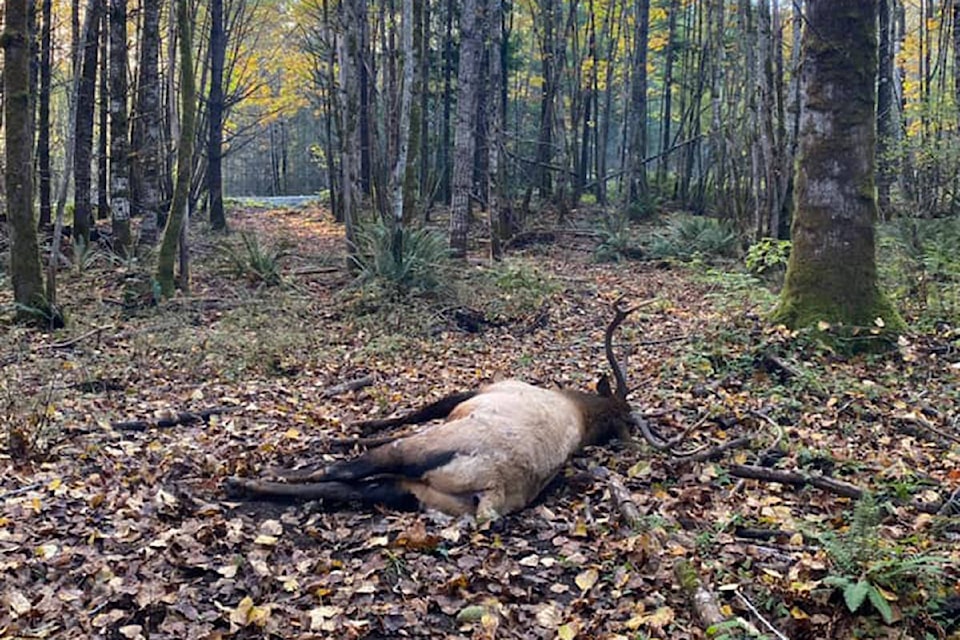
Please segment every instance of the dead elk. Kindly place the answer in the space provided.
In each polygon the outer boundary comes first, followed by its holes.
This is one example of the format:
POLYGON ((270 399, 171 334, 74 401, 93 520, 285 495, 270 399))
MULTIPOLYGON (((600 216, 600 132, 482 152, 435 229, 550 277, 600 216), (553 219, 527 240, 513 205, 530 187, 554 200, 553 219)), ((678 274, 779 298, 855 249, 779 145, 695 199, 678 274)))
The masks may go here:
POLYGON ((627 388, 624 373, 613 352, 612 335, 630 312, 619 300, 614 304, 615 315, 605 331, 605 352, 617 384, 613 391, 605 374, 597 384, 597 394, 565 389, 546 389, 513 379, 491 384, 478 390, 450 395, 407 416, 378 422, 380 427, 422 423, 443 417, 446 421, 369 450, 351 460, 337 462, 318 471, 297 477, 295 483, 229 478, 228 487, 232 492, 257 497, 284 497, 318 499, 328 501, 394 505, 413 500, 422 508, 438 510, 453 515, 472 514, 482 521, 520 510, 532 502, 578 450, 588 445, 601 444, 615 437, 628 441, 636 422, 626 398, 627 388))

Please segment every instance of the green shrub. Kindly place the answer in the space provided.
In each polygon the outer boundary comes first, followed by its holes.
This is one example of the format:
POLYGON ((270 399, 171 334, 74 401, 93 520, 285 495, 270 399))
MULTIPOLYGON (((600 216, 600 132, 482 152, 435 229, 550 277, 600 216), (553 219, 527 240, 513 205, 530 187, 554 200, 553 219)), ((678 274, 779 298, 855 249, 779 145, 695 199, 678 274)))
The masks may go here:
MULTIPOLYGON (((885 592, 906 605, 929 606, 940 596, 947 559, 930 553, 905 552, 882 538, 878 529, 882 507, 869 493, 858 501, 853 512, 849 528, 842 534, 820 534, 820 539, 831 561, 831 572, 822 582, 840 592, 849 611, 856 612, 867 602, 878 612, 887 624, 893 623, 894 614, 885 592)), ((909 615, 909 610, 905 607, 904 614, 909 615)))
POLYGON ((261 245, 256 235, 245 231, 240 233, 241 243, 239 247, 232 244, 224 245, 224 251, 230 262, 231 270, 237 275, 245 278, 254 283, 262 283, 269 286, 281 284, 280 261, 290 253, 289 244, 284 240, 268 246, 261 245))
POLYGON ((750 246, 745 257, 745 265, 750 272, 758 276, 781 270, 785 268, 790 254, 791 244, 790 240, 782 240, 766 237, 750 246))
POLYGON ((451 263, 446 239, 440 234, 427 228, 410 229, 405 227, 397 229, 378 219, 365 225, 358 233, 357 251, 353 259, 359 271, 359 279, 362 284, 375 283, 400 293, 416 292, 427 293, 441 293, 450 285, 451 273, 451 263))
POLYGON ((736 256, 739 249, 739 238, 733 227, 728 224, 715 219, 701 216, 685 216, 672 222, 664 233, 657 233, 650 247, 650 254, 657 258, 674 258, 685 260, 698 256, 708 259, 713 258, 730 258, 736 256))
POLYGON ((603 220, 603 226, 600 232, 601 241, 594 251, 594 259, 598 262, 619 262, 625 257, 630 247, 630 239, 628 233, 629 216, 621 211, 605 212, 603 220))
POLYGON ((903 219, 881 228, 879 236, 879 270, 886 289, 902 306, 912 310, 925 323, 932 324, 938 321, 956 322, 960 316, 960 256, 955 249, 960 243, 960 219, 932 220, 903 219))

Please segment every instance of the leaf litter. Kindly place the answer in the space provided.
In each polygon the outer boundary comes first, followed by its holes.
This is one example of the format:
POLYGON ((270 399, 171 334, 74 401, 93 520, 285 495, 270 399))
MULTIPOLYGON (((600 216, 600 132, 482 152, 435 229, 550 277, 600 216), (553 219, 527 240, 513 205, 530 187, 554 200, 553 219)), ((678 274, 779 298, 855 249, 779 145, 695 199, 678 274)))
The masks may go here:
MULTIPOLYGON (((706 633, 672 569, 687 560, 719 599, 723 615, 760 626, 738 593, 790 638, 842 637, 862 625, 822 583, 833 567, 816 533, 846 531, 853 501, 826 491, 735 478, 727 465, 756 463, 840 478, 890 498, 877 533, 904 554, 939 552, 946 560, 946 603, 960 596, 956 521, 910 508, 910 501, 941 502, 960 486, 957 336, 911 335, 894 355, 841 360, 763 322, 762 302, 699 270, 660 263, 594 264, 588 256, 535 248, 509 259, 492 296, 480 262, 471 263, 471 306, 486 306, 498 319, 475 333, 460 331, 442 302, 367 301, 342 271, 312 268, 342 263, 340 231, 320 209, 297 213, 238 210, 234 227, 293 244, 280 287, 256 288, 219 268, 216 238, 197 237, 193 292, 151 308, 127 304, 134 268, 109 262, 63 276, 60 287, 76 325, 53 335, 6 327, 2 341, 4 433, 37 433, 28 455, 0 454, 0 636, 55 638, 330 638, 468 637, 565 638, 703 638, 706 633), (223 478, 320 463, 348 454, 329 442, 352 435, 350 423, 407 409, 448 394, 505 377, 585 388, 605 369, 601 339, 609 304, 619 296, 654 301, 624 327, 631 397, 666 439, 696 424, 689 443, 714 445, 747 435, 753 446, 729 451, 719 460, 684 462, 646 446, 594 448, 577 457, 533 506, 490 527, 426 514, 233 501, 220 490, 223 478), (213 407, 233 408, 194 423, 131 432, 114 429, 112 423, 213 407), (624 523, 606 484, 590 471, 601 464, 622 477, 643 520, 634 528, 624 523), (371 374, 373 385, 329 397, 324 392, 335 384, 371 374), (764 365, 767 354, 790 360, 792 373, 764 365)), ((911 604, 893 601, 904 638, 946 632, 950 620, 903 616, 911 604)), ((876 616, 867 622, 883 638, 883 621, 876 616)))

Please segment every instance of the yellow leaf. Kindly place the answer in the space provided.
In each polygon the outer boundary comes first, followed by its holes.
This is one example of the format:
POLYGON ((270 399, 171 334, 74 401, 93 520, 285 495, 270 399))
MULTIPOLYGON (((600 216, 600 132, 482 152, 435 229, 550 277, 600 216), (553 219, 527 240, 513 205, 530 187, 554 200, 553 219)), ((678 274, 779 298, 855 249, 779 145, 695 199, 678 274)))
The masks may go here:
POLYGON ((290 428, 284 433, 284 437, 288 439, 297 439, 301 436, 301 432, 295 428, 290 428))
POLYGON ((569 623, 562 625, 557 629, 558 633, 557 637, 561 640, 572 640, 576 637, 578 629, 569 623))
POLYGON ((62 484, 62 480, 58 477, 53 479, 48 485, 48 490, 52 491, 56 491, 62 484))
POLYGON ((791 616, 795 619, 800 620, 809 619, 809 615, 797 606, 794 606, 790 611, 791 616))
POLYGON ((646 615, 641 618, 643 624, 656 628, 662 628, 673 622, 675 618, 675 614, 672 608, 668 607, 661 607, 650 614, 646 615))
POLYGON ((586 592, 595 585, 599 577, 598 570, 591 568, 583 571, 575 577, 575 582, 582 592, 586 592))

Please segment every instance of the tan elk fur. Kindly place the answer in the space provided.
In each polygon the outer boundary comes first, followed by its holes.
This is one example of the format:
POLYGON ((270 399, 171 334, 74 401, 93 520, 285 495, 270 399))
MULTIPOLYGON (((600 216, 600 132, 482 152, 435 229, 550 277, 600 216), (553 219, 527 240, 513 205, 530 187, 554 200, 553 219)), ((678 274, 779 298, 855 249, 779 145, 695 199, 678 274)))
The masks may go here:
POLYGON ((445 422, 367 452, 362 458, 385 469, 400 467, 423 468, 430 460, 443 459, 446 454, 455 454, 449 461, 426 471, 417 477, 401 478, 400 485, 414 494, 423 506, 456 515, 470 513, 488 519, 516 511, 531 503, 572 456, 585 445, 601 442, 616 434, 630 408, 621 400, 572 391, 543 389, 517 380, 506 380, 485 387, 475 396, 457 405, 445 422))
POLYGON ((265 497, 315 498, 337 502, 393 503, 414 497, 421 507, 454 515, 473 514, 480 519, 491 519, 520 510, 532 502, 578 450, 585 446, 602 443, 615 436, 626 441, 635 422, 627 399, 626 379, 612 352, 612 334, 632 310, 622 308, 620 299, 614 304, 615 316, 605 331, 605 351, 618 387, 613 392, 605 375, 601 378, 595 394, 563 389, 545 389, 517 380, 506 380, 472 391, 453 394, 404 417, 370 421, 364 425, 382 427, 424 423, 442 417, 445 421, 365 452, 359 456, 295 478, 298 484, 232 478, 227 482, 230 489, 265 497))

